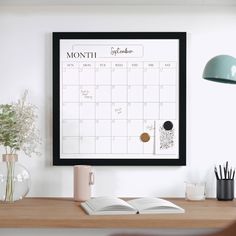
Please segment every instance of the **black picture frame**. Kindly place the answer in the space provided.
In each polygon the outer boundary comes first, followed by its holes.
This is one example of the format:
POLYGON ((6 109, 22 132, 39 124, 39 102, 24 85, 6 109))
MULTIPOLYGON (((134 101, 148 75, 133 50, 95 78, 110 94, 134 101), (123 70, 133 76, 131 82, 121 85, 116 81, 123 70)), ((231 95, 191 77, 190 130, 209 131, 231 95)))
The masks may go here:
POLYGON ((149 166, 157 165, 158 166, 182 166, 186 165, 186 32, 52 32, 53 50, 53 165, 57 166, 84 165, 107 166, 149 166), (64 39, 91 39, 95 40, 104 39, 165 39, 175 39, 179 40, 179 106, 179 159, 131 159, 127 158, 117 159, 98 158, 94 159, 88 159, 82 158, 74 159, 60 158, 60 40, 64 39))

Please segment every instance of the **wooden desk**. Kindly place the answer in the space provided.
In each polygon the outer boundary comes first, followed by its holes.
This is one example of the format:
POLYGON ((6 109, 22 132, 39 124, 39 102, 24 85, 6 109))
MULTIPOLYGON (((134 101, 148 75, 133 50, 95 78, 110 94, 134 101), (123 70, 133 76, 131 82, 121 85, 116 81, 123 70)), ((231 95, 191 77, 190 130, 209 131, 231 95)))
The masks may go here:
POLYGON ((75 202, 71 199, 59 198, 27 198, 12 204, 0 204, 0 228, 8 228, 12 227, 17 228, 95 228, 221 228, 226 226, 236 220, 236 201, 222 202, 210 199, 204 201, 194 202, 186 201, 182 199, 167 199, 178 205, 185 209, 186 213, 182 214, 131 215, 115 216, 88 216, 80 207, 80 203, 75 202))

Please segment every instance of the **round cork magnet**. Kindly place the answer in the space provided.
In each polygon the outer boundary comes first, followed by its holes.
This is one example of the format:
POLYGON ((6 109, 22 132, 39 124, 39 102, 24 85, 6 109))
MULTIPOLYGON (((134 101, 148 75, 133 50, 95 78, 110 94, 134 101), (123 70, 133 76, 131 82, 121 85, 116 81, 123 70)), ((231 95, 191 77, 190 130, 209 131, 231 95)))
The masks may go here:
POLYGON ((140 136, 141 141, 144 142, 148 142, 150 139, 150 135, 147 133, 142 133, 140 136))

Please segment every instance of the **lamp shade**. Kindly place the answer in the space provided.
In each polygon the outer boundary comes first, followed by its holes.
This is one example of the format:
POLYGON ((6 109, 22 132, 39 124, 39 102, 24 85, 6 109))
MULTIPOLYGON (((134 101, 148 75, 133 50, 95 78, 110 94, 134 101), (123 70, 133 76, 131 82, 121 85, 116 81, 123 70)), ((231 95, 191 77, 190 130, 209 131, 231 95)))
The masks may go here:
POLYGON ((211 81, 225 83, 236 84, 236 58, 233 57, 228 55, 218 55, 220 56, 213 57, 213 58, 209 60, 204 69, 203 74, 203 78, 211 81))

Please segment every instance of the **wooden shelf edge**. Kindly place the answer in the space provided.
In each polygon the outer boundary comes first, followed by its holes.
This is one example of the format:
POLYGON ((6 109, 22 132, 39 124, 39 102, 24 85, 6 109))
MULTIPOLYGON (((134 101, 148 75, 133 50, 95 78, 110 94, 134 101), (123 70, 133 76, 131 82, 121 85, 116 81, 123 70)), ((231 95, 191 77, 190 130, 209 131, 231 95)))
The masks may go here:
POLYGON ((236 201, 226 202, 219 202, 214 199, 210 199, 200 202, 189 202, 182 199, 173 198, 167 199, 184 208, 186 212, 183 214, 172 214, 134 215, 112 216, 88 216, 81 208, 79 202, 75 202, 70 198, 27 198, 13 204, 0 204, 0 228, 83 228, 87 229, 92 228, 143 228, 180 228, 188 229, 193 228, 213 228, 217 229, 225 227, 232 223, 236 220, 236 201))

